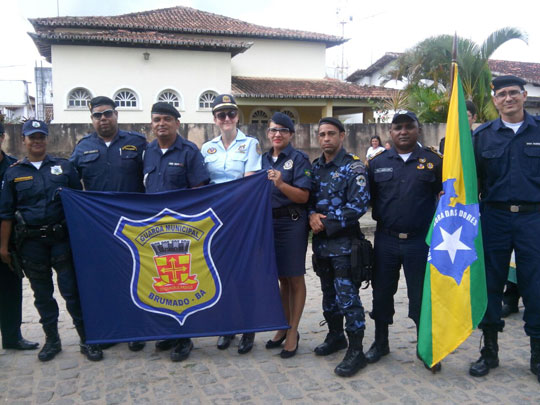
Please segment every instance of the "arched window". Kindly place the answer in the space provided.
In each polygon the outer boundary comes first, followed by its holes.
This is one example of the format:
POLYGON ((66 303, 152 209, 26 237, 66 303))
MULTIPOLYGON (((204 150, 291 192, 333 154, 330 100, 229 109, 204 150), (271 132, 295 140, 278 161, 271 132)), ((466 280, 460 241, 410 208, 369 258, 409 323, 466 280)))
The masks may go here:
POLYGON ((294 124, 298 124, 299 123, 298 114, 296 110, 292 108, 288 107, 286 108, 282 108, 280 112, 290 117, 294 124))
POLYGON ((130 108, 138 108, 138 102, 137 97, 134 92, 128 89, 122 89, 115 94, 114 99, 115 103, 117 107, 130 108))
POLYGON ((263 108, 259 108, 252 111, 250 119, 250 123, 253 124, 268 124, 268 123, 270 119, 270 114, 269 110, 263 108))
POLYGON ((164 102, 168 103, 177 108, 181 108, 181 99, 177 92, 173 90, 168 89, 161 92, 158 97, 158 101, 160 102, 164 102))
POLYGON ((217 93, 213 91, 204 91, 199 98, 199 109, 206 110, 212 109, 211 108, 212 104, 217 95, 217 93))
POLYGON ((69 93, 68 98, 68 108, 72 109, 76 109, 87 108, 89 102, 92 97, 90 93, 87 89, 81 88, 75 88, 69 93))

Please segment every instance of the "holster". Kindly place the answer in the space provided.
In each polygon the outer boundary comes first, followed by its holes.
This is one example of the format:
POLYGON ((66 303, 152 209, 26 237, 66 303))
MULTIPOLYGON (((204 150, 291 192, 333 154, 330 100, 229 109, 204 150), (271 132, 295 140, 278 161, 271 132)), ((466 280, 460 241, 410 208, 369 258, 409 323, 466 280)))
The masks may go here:
POLYGON ((355 238, 351 240, 351 277, 353 282, 358 286, 360 286, 364 283, 366 283, 362 289, 368 288, 372 279, 374 264, 374 251, 371 242, 363 237, 361 238, 355 238))

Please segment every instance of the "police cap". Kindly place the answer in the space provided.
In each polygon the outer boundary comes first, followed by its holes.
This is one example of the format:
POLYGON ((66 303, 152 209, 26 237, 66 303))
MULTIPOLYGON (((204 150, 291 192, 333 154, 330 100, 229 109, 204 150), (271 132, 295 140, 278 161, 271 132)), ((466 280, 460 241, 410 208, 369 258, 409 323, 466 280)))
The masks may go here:
POLYGON ((222 94, 217 96, 216 97, 212 104, 212 110, 213 114, 216 111, 223 109, 238 109, 236 102, 233 96, 229 94, 222 94))
POLYGON ((28 136, 35 133, 42 133, 48 136, 48 128, 46 123, 42 121, 38 120, 29 120, 24 123, 22 128, 23 136, 28 136))
POLYGON ((153 105, 151 111, 152 114, 157 114, 170 115, 176 118, 177 119, 179 119, 181 115, 180 114, 176 108, 172 105, 166 102, 158 102, 154 104, 153 105))
POLYGON ((345 129, 343 125, 340 120, 337 119, 332 117, 324 117, 322 118, 321 118, 318 124, 319 126, 323 124, 329 124, 334 126, 338 128, 340 132, 345 132, 345 129))
POLYGON ((291 118, 287 115, 283 113, 279 112, 275 112, 270 120, 276 124, 277 124, 289 129, 290 132, 295 132, 294 125, 294 124, 291 118))
POLYGON ((419 124, 419 121, 415 113, 414 113, 410 111, 399 111, 394 115, 392 120, 391 123, 393 124, 395 123, 402 118, 407 117, 409 120, 418 122, 419 124))
POLYGON ((103 105, 108 105, 115 109, 116 105, 114 101, 108 97, 104 96, 99 96, 91 99, 89 103, 89 108, 91 112, 93 108, 103 105))
POLYGON ((496 77, 492 81, 492 88, 494 92, 502 88, 512 86, 519 86, 524 91, 524 86, 527 82, 519 77, 512 75, 504 75, 496 77))

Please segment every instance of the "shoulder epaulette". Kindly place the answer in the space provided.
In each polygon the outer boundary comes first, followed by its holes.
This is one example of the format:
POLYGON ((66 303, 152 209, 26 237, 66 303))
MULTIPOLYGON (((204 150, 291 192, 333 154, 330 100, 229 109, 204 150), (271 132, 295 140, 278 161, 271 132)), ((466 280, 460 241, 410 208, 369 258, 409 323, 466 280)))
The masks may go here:
POLYGON ((84 140, 88 138, 93 134, 91 133, 85 135, 76 143, 78 144, 84 140))
POLYGON ((144 134, 134 131, 126 131, 131 135, 138 136, 143 138, 146 139, 146 136, 144 134))
POLYGON ((425 146, 424 149, 433 153, 437 155, 441 158, 443 158, 443 156, 435 147, 431 146, 425 146))
POLYGON ((309 155, 303 151, 301 150, 296 149, 296 153, 297 152, 303 157, 307 160, 309 161, 309 155))
POLYGON ((360 157, 359 157, 356 155, 352 153, 348 153, 348 157, 349 156, 353 158, 353 160, 357 161, 361 161, 360 157))
POLYGON ((484 129, 490 127, 493 123, 495 121, 489 121, 487 122, 482 124, 473 131, 473 134, 475 134, 484 129))
POLYGON ((368 157, 368 161, 369 161, 383 153, 386 152, 386 148, 385 150, 381 150, 373 155, 369 158, 368 157))

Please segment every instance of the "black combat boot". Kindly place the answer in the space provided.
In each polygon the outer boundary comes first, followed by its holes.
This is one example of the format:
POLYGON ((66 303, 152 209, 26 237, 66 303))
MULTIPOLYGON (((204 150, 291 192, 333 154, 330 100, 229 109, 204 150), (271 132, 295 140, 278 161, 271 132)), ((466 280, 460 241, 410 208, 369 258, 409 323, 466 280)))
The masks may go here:
POLYGON ((343 315, 339 314, 332 314, 328 312, 323 312, 329 331, 323 343, 317 346, 314 350, 315 354, 321 356, 326 356, 343 349, 347 348, 347 340, 345 337, 343 329, 343 315))
POLYGON ((337 375, 344 377, 348 377, 352 376, 367 365, 367 360, 363 352, 363 348, 362 343, 364 335, 364 330, 360 330, 354 333, 350 332, 346 332, 349 338, 349 346, 345 356, 341 363, 334 370, 337 375))
POLYGON ((375 340, 365 355, 368 363, 375 363, 380 360, 381 357, 386 355, 390 352, 389 348, 388 333, 388 324, 380 321, 375 321, 375 340))
POLYGON ((60 337, 59 337, 57 324, 50 325, 42 326, 46 336, 46 341, 42 349, 38 355, 38 359, 43 362, 51 360, 62 350, 60 337))
POLYGON ((103 359, 103 354, 101 346, 98 344, 87 344, 83 324, 79 325, 76 325, 76 329, 80 338, 80 342, 79 344, 80 348, 80 352, 86 356, 88 360, 93 361, 99 361, 103 359))
POLYGON ((498 354, 498 344, 497 340, 498 336, 498 331, 493 328, 483 328, 484 347, 481 350, 481 357, 476 362, 472 364, 469 370, 470 375, 477 377, 488 375, 490 369, 498 367, 499 363, 498 354))
POLYGON ((531 353, 530 368, 532 373, 536 375, 537 375, 538 380, 540 383, 540 338, 535 338, 531 337, 530 339, 531 343, 531 353))

